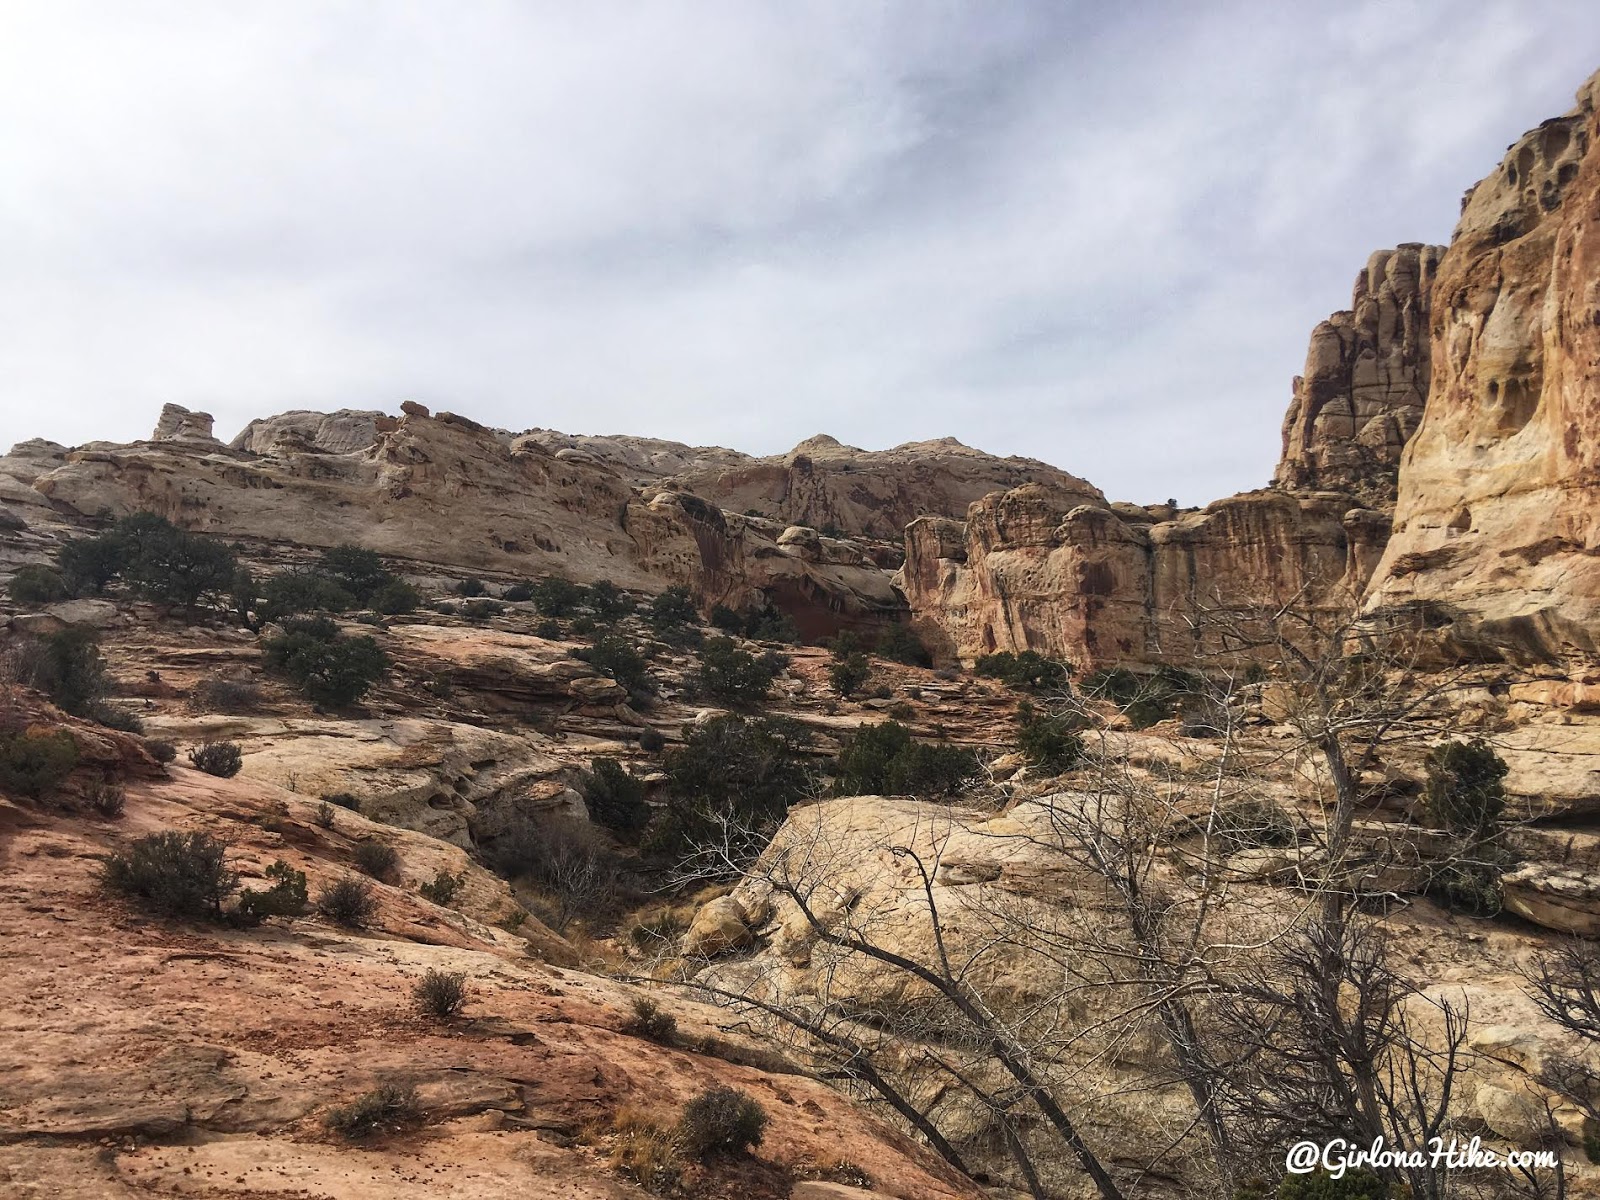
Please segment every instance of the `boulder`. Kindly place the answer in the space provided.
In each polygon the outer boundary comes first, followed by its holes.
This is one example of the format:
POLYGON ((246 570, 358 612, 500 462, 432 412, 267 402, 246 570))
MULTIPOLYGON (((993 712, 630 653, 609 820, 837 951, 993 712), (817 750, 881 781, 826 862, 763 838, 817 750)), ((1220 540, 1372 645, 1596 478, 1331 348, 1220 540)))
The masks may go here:
POLYGON ((724 896, 708 902, 700 907, 683 937, 681 949, 684 956, 711 958, 729 951, 747 948, 754 942, 743 906, 731 896, 724 896))

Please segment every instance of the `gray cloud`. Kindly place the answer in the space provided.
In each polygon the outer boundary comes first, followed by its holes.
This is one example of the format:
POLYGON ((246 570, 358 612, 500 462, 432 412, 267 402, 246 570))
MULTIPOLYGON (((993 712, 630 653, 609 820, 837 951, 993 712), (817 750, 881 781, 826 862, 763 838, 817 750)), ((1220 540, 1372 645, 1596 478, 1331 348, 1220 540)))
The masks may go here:
POLYGON ((1462 193, 1524 128, 1567 109, 1576 85, 1600 63, 1600 9, 1575 2, 1163 3, 565 3, 236 0, 218 4, 4 0, 0 19, 0 441, 142 437, 165 400, 214 411, 225 435, 253 416, 290 407, 395 406, 413 397, 507 427, 642 433, 772 453, 820 430, 872 448, 947 433, 992 451, 1042 456, 1126 498, 1201 501, 1266 481, 1276 454, 1278 425, 1312 325, 1342 304, 1369 251, 1405 240, 1446 240, 1462 193))

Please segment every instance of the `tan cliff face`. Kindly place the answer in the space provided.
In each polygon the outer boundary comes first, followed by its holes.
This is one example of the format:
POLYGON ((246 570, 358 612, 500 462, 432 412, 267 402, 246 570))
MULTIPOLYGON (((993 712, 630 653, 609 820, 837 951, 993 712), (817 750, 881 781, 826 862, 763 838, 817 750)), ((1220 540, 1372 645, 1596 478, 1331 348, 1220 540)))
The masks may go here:
POLYGON ((972 506, 966 523, 926 518, 907 527, 907 561, 898 578, 924 636, 944 656, 967 659, 988 653, 1029 649, 1068 660, 1083 671, 1120 665, 1193 662, 1202 646, 1195 619, 1206 609, 1302 598, 1311 604, 1349 607, 1376 561, 1387 532, 1384 518, 1333 492, 1298 496, 1270 489, 1236 496, 1170 519, 1088 504, 1069 507, 1040 489, 1024 488, 987 497, 972 506))
POLYGON ((1422 424, 1403 456, 1393 538, 1371 585, 1372 602, 1419 600, 1446 605, 1468 616, 1482 638, 1542 657, 1600 650, 1600 510, 1594 499, 1600 455, 1600 225, 1600 75, 1586 83, 1572 112, 1541 125, 1513 144, 1499 168, 1469 193, 1450 248, 1439 264, 1432 320, 1433 387, 1422 424))
POLYGON ((1393 503, 1400 452, 1420 422, 1429 387, 1429 320, 1435 273, 1444 248, 1413 243, 1374 253, 1354 284, 1351 309, 1336 313, 1313 330, 1304 373, 1295 379, 1294 396, 1283 426, 1283 455, 1274 477, 1274 485, 1290 490, 1324 489, 1352 493, 1379 507, 1393 503))
POLYGON ((706 603, 743 609, 773 600, 792 610, 802 631, 818 636, 893 619, 904 607, 881 564, 852 542, 790 536, 782 523, 733 515, 686 493, 662 491, 646 499, 612 468, 595 459, 552 452, 536 438, 510 436, 461 417, 408 404, 399 419, 366 412, 290 413, 252 423, 229 447, 211 436, 211 417, 168 406, 152 440, 122 445, 98 443, 74 449, 28 442, 0 461, 0 499, 31 521, 69 523, 107 512, 154 511, 190 529, 228 538, 321 547, 350 543, 427 566, 521 578, 556 573, 582 583, 606 578, 624 587, 655 593, 675 584, 687 585, 706 603))

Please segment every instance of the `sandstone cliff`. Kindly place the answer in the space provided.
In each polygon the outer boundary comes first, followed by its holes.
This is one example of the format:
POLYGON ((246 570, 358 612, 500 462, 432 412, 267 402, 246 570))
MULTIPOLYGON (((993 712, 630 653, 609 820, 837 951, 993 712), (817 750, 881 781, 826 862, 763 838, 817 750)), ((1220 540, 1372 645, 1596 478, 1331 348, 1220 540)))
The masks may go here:
POLYGON ((1400 453, 1420 422, 1429 387, 1429 313, 1441 247, 1409 244, 1375 253, 1356 280, 1350 310, 1335 313, 1313 331, 1303 376, 1295 378, 1294 397, 1283 428, 1284 452, 1274 477, 1274 485, 1290 490, 1335 490, 1357 495, 1373 505, 1393 504, 1400 453))
POLYGON ((1447 606, 1471 618, 1478 640, 1540 658, 1600 651, 1600 509, 1595 502, 1600 456, 1600 235, 1600 75, 1586 83, 1572 112, 1544 123, 1513 144, 1499 168, 1469 192, 1450 247, 1439 263, 1431 322, 1433 383, 1423 422, 1402 458, 1394 534, 1370 587, 1373 602, 1420 600, 1447 606))
POLYGON ((818 636, 893 619, 904 608, 880 562, 854 543, 787 532, 784 523, 732 515, 692 495, 663 489, 646 499, 612 468, 591 458, 555 454, 536 438, 510 436, 461 417, 408 404, 399 419, 365 412, 291 413, 253 423, 228 447, 211 436, 211 417, 168 406, 152 440, 122 445, 99 443, 72 449, 41 442, 22 443, 0 462, 0 501, 30 527, 70 526, 106 512, 154 511, 186 527, 222 537, 319 547, 351 542, 415 564, 518 577, 558 574, 582 583, 607 578, 624 587, 654 592, 675 584, 689 585, 705 603, 745 608, 773 601, 791 609, 803 632, 818 636))

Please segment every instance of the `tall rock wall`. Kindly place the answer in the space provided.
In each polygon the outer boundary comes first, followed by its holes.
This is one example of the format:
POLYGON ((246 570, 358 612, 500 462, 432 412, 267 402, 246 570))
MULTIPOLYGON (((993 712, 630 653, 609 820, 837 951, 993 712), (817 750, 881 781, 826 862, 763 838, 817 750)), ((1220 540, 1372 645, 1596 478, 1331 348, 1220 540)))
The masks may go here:
POLYGON ((1386 506, 1394 501, 1400 454, 1419 424, 1429 389, 1429 319, 1435 274, 1444 248, 1413 243, 1374 253, 1355 282, 1350 310, 1336 313, 1313 330, 1303 376, 1295 378, 1293 398, 1283 427, 1283 452, 1273 483, 1287 490, 1336 490, 1360 497, 1369 505, 1386 506))
POLYGON ((1600 78, 1599 74, 1585 84, 1571 113, 1542 123, 1511 146, 1498 169, 1469 193, 1450 247, 1439 263, 1431 322, 1433 382, 1423 422, 1402 457, 1394 534, 1370 587, 1370 602, 1427 601, 1459 612, 1470 637, 1516 653, 1547 658, 1600 652, 1600 320, 1600 78))
POLYGON ((1348 498, 1331 492, 1297 496, 1271 489, 1239 495, 1164 521, 1126 506, 1071 504, 1041 487, 1027 487, 989 496, 971 506, 966 523, 929 517, 907 527, 905 564, 898 578, 925 639, 945 657, 969 658, 988 653, 1030 649, 1072 661, 1079 669, 1159 663, 1190 664, 1213 649, 1198 618, 1208 609, 1295 600, 1318 606, 1349 607, 1381 552, 1388 525, 1381 514, 1352 507, 1348 498))

